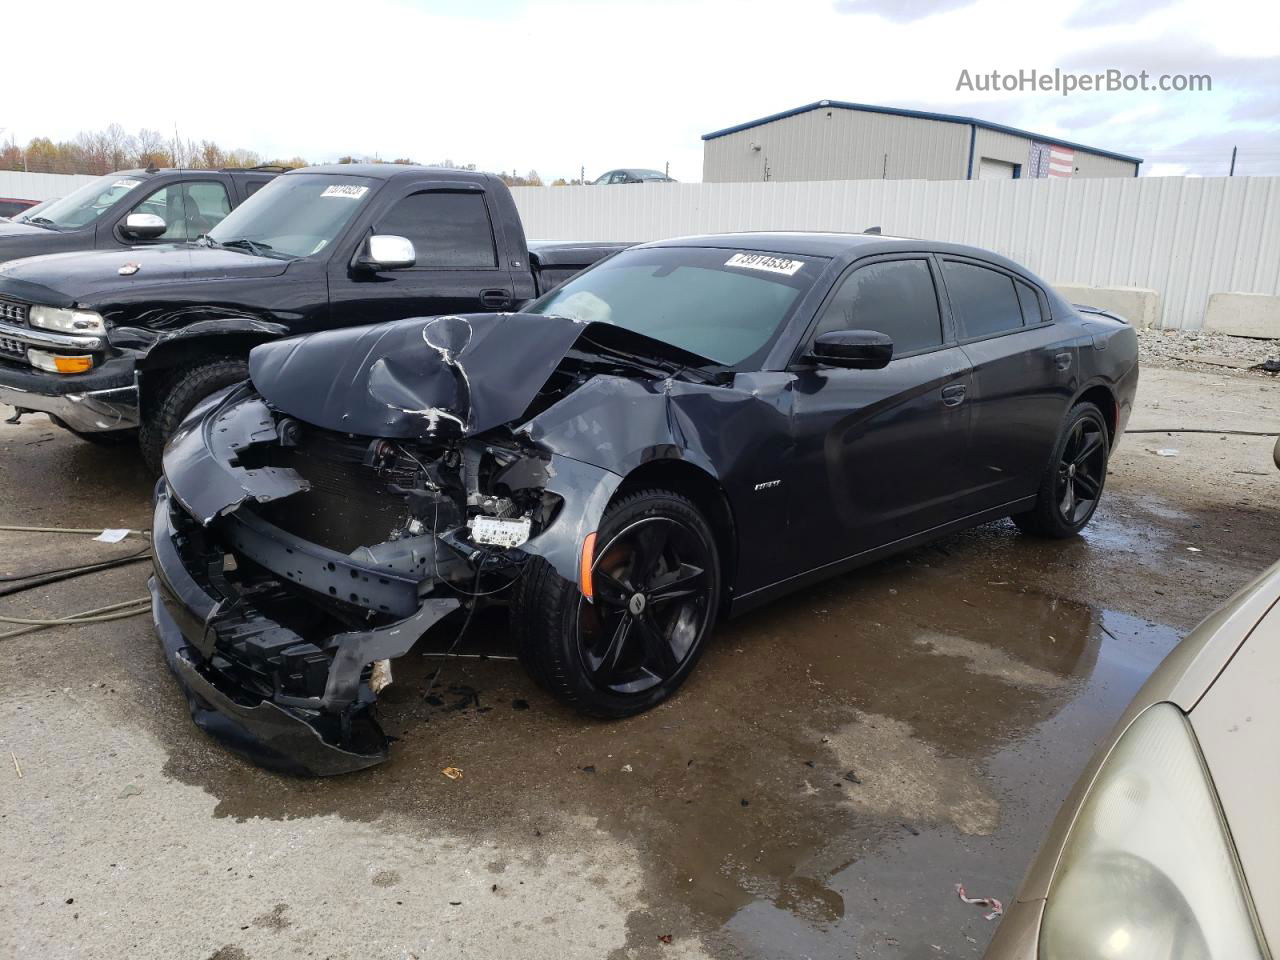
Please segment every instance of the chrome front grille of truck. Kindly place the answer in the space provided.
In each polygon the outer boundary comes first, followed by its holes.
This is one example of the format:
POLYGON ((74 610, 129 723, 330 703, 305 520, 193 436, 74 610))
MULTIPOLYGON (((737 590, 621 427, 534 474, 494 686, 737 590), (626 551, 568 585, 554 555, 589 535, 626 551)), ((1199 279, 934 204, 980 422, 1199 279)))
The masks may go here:
POLYGON ((26 360, 27 356, 26 351, 26 346, 20 341, 11 337, 0 335, 0 356, 10 357, 16 359, 26 360))
POLYGON ((0 321, 24 325, 28 322, 29 304, 18 301, 0 297, 0 321))

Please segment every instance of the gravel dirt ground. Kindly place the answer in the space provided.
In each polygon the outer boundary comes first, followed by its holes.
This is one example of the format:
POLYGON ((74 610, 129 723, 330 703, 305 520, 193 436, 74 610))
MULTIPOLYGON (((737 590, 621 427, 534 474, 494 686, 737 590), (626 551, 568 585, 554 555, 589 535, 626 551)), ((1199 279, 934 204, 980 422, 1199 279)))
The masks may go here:
MULTIPOLYGON (((997 924, 955 897, 957 881, 973 895, 1010 898, 1063 796, 1096 743, 1159 660, 1196 621, 1280 555, 1280 481, 1266 437, 1132 432, 1115 453, 1103 506, 1083 537, 1053 544, 1027 539, 1008 522, 989 524, 808 590, 721 628, 693 679, 671 703, 620 724, 587 720, 549 700, 509 660, 402 658, 380 710, 398 740, 387 765, 342 779, 298 780, 263 772, 230 755, 194 728, 145 617, 35 633, 0 641, 0 957, 261 960, 316 958, 979 957, 997 924)), ((132 452, 83 444, 37 417, 0 430, 0 524, 145 528, 150 483, 132 452)), ((1225 368, 1212 373, 1147 367, 1131 427, 1280 430, 1280 392, 1272 379, 1225 368)), ((0 615, 51 617, 145 594, 145 563, 0 599, 0 615)), ((0 532, 0 575, 90 561, 136 551, 136 540, 108 547, 83 536, 0 532)), ((465 652, 508 655, 502 619, 482 617, 465 652)), ((422 641, 422 653, 448 646, 449 636, 422 641)))

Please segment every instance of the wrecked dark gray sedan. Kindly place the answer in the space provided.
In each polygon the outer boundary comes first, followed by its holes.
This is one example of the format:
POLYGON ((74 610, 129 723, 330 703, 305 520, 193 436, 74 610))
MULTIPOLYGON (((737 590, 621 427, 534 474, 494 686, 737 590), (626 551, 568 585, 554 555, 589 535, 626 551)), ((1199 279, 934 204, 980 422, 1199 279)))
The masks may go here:
POLYGON ((154 616, 167 656, 201 727, 258 763, 298 772, 330 775, 378 763, 388 752, 374 705, 398 658, 423 638, 447 648, 478 604, 506 604, 519 657, 549 692, 592 715, 622 718, 671 696, 692 671, 718 618, 743 612, 784 592, 957 529, 1008 516, 1033 535, 1070 537, 1088 522, 1101 498, 1109 455, 1127 422, 1137 382, 1137 336, 1121 320, 1078 313, 1046 284, 1003 257, 973 248, 870 235, 742 234, 679 239, 635 247, 568 281, 519 313, 437 317, 332 331, 261 346, 251 354, 250 380, 206 400, 168 446, 155 506, 154 616))

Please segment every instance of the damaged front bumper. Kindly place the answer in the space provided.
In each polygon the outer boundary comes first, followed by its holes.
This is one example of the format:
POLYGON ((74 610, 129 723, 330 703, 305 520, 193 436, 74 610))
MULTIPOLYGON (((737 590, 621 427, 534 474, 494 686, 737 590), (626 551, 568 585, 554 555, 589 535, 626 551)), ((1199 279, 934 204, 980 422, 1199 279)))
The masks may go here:
POLYGON ((312 643, 256 608, 253 600, 224 593, 215 582, 220 576, 198 552, 199 531, 174 510, 167 490, 157 492, 153 525, 155 575, 150 581, 154 622, 170 668, 184 689, 196 724, 234 751, 263 766, 299 774, 324 776, 354 771, 382 762, 387 756, 387 739, 369 710, 375 699, 365 674, 371 663, 405 654, 425 631, 458 606, 456 598, 427 599, 414 614, 383 627, 339 633, 320 644, 312 643), (273 694, 253 690, 236 677, 245 670, 261 673, 274 667, 273 694), (300 695, 309 688, 318 695, 300 695))
POLYGON ((0 403, 14 407, 19 413, 32 412, 46 413, 72 430, 88 433, 129 429, 139 426, 139 416, 137 376, 132 357, 121 357, 109 361, 89 373, 71 375, 44 372, 0 362, 0 403))
MULTIPOLYGON (((368 767, 387 759, 387 739, 375 717, 375 664, 400 657, 472 592, 482 576, 515 578, 529 557, 538 555, 567 579, 576 583, 581 547, 621 479, 605 469, 549 454, 536 488, 559 506, 554 518, 518 547, 477 546, 466 539, 475 508, 460 511, 449 530, 431 513, 418 512, 434 529, 402 513, 428 492, 385 481, 368 465, 348 461, 339 474, 331 463, 296 459, 295 433, 310 431, 322 444, 378 448, 380 441, 326 433, 279 415, 246 384, 205 400, 176 434, 165 453, 165 476, 156 489, 153 529, 155 575, 151 583, 154 620, 169 666, 184 687, 195 723, 234 751, 263 766, 306 775, 333 775, 368 767), (335 525, 350 539, 338 549, 317 541, 334 535, 335 525), (280 463, 306 464, 318 488, 300 472, 280 463), (372 513, 364 514, 374 486, 380 491, 372 513)), ((493 452, 488 443, 477 439, 453 459, 460 466, 493 452)))

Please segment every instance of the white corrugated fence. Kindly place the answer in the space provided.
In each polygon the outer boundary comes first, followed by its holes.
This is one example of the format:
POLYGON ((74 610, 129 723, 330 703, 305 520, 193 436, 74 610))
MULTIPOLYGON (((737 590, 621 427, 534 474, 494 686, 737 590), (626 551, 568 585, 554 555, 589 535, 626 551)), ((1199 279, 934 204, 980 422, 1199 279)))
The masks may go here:
POLYGON ((91 176, 0 171, 0 197, 41 201, 66 195, 85 183, 97 178, 91 176))
POLYGON ((1158 323, 1165 327, 1199 329, 1211 293, 1240 292, 1280 295, 1280 177, 1171 178, 1033 179, 1002 181, 921 181, 885 180, 514 188, 513 192, 530 236, 542 239, 646 240, 706 232, 803 229, 855 231, 878 225, 888 234, 973 244, 994 250, 1024 264, 1051 283, 1155 289, 1160 295, 1158 323))
MULTIPOLYGON (((1280 177, 1158 178, 937 181, 880 180, 513 188, 529 236, 544 239, 647 240, 706 232, 758 230, 859 230, 879 225, 886 234, 967 243, 995 250, 1025 265, 1050 282, 1083 286, 1148 288, 1159 292, 1158 325, 1186 329, 1200 329, 1210 295, 1223 292, 1280 295, 1280 177)), ((91 177, 0 172, 0 195, 40 200, 69 193, 91 177)))

